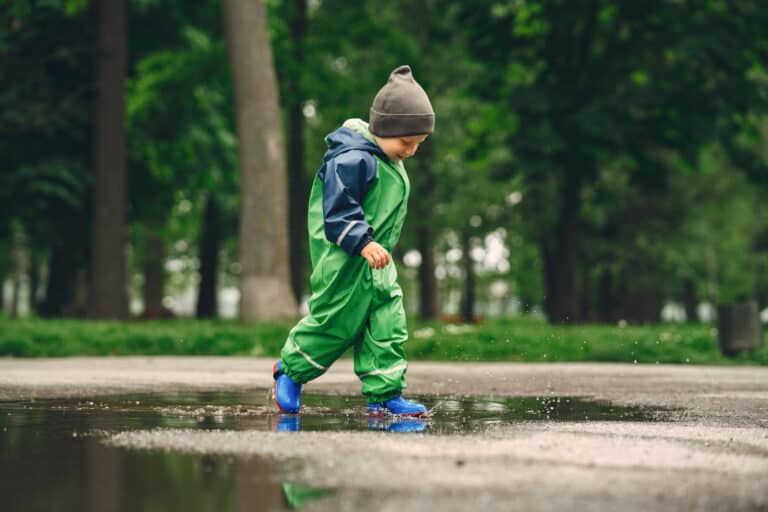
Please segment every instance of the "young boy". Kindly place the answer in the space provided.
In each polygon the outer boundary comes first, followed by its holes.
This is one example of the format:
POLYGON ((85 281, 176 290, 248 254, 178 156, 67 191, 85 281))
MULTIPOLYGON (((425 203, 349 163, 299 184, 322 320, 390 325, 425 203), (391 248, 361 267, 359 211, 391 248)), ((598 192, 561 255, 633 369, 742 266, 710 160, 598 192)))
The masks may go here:
POLYGON ((283 413, 299 412, 301 385, 319 376, 354 343, 354 370, 362 382, 362 392, 368 400, 368 412, 372 415, 391 414, 417 416, 426 413, 426 406, 401 397, 407 366, 403 344, 408 339, 401 290, 390 253, 399 238, 405 218, 410 184, 402 161, 414 155, 420 145, 434 129, 434 112, 428 97, 413 77, 409 66, 400 66, 391 73, 387 82, 376 95, 370 110, 369 124, 359 119, 350 119, 326 138, 329 148, 313 183, 309 202, 308 225, 312 266, 310 312, 290 332, 273 371, 273 399, 283 413))

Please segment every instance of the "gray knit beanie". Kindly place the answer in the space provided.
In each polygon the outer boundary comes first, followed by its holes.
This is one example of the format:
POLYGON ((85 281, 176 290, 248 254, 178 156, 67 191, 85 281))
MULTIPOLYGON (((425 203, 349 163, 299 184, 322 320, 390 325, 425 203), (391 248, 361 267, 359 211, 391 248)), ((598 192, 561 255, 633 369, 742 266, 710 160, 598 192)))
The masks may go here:
POLYGON ((428 96, 412 75, 410 65, 401 65, 390 74, 388 81, 379 91, 375 97, 370 111, 369 124, 370 133, 382 137, 392 137, 431 134, 434 129, 434 112, 428 96))

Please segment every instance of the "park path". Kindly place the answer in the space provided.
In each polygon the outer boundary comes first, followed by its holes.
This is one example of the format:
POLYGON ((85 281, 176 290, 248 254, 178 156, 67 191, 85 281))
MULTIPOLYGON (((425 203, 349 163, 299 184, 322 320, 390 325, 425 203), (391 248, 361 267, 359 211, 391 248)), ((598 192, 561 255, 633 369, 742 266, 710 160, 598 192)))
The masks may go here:
MULTIPOLYGON (((768 510, 768 368, 598 364, 410 363, 408 393, 423 395, 585 397, 627 405, 670 409, 665 421, 645 422, 615 421, 502 423, 475 435, 383 435, 377 432, 301 432, 292 434, 258 431, 185 431, 163 430, 121 432, 108 441, 114 445, 134 449, 156 449, 291 461, 293 479, 339 490, 335 496, 307 504, 307 510, 358 510, 362 507, 379 510, 464 510, 481 507, 490 510, 768 510)), ((167 357, 128 357, 122 358, 0 359, 0 400, 58 397, 85 397, 128 392, 167 392, 193 390, 251 390, 270 386, 272 360, 255 358, 167 357)), ((343 360, 306 389, 314 392, 352 394, 360 392, 350 361, 343 360)))
MULTIPOLYGON (((742 420, 747 424, 768 419, 768 367, 731 367, 659 365, 638 365, 603 363, 555 363, 533 364, 509 363, 443 363, 411 362, 408 371, 409 388, 405 393, 478 396, 580 396, 613 401, 622 405, 644 405, 686 408, 685 415, 711 425, 738 426, 742 420)), ((166 392, 184 390, 232 391, 271 387, 272 359, 240 357, 77 357, 71 358, 35 359, 0 358, 0 400, 40 397, 84 397, 129 392, 166 392)), ((306 387, 310 391, 353 394, 359 393, 360 384, 354 374, 351 360, 340 360, 324 375, 306 387)))

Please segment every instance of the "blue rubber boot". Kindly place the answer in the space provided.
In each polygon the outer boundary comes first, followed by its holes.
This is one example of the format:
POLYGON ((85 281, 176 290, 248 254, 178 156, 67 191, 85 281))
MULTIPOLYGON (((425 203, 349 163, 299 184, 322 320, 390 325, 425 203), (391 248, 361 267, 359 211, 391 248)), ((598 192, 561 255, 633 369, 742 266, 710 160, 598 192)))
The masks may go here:
POLYGON ((296 383, 286 374, 282 371, 282 361, 278 360, 273 367, 273 376, 274 380, 273 393, 273 399, 279 410, 283 413, 298 413, 300 408, 300 398, 302 385, 296 383))
POLYGON ((374 402, 368 404, 368 415, 379 416, 385 415, 388 413, 400 416, 420 416, 426 414, 427 410, 424 405, 413 401, 409 401, 399 396, 383 402, 374 402))

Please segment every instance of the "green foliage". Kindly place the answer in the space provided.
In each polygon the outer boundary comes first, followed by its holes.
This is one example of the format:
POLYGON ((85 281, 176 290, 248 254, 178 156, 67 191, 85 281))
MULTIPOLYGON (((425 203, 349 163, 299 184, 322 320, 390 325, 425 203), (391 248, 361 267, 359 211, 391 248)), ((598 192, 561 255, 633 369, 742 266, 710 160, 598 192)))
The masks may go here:
MULTIPOLYGON (((52 146, 58 149, 64 146, 55 137, 75 138, 80 134, 88 113, 87 104, 92 90, 89 82, 92 67, 86 60, 93 31, 83 15, 72 16, 65 13, 64 1, 36 2, 12 2, 12 9, 0 10, 0 54, 3 58, 3 72, 0 79, 0 133, 16 137, 36 135, 37 147, 31 144, 25 148, 36 147, 35 156, 51 151, 48 145, 41 145, 40 137, 51 138, 52 146)), ((29 153, 22 153, 19 158, 29 160, 29 153)), ((15 144, 3 150, 14 149, 15 144)))
MULTIPOLYGON (((543 252, 564 236, 563 189, 569 178, 578 180, 580 206, 569 213, 576 221, 581 244, 572 273, 580 275, 588 318, 611 319, 594 310, 611 302, 631 310, 629 297, 651 286, 666 299, 680 300, 683 281, 693 281, 698 299, 730 301, 755 296, 768 305, 768 225, 765 208, 768 186, 768 132, 767 11, 759 0, 742 0, 728 4, 705 0, 618 2, 607 0, 520 0, 350 2, 342 0, 309 1, 304 45, 293 39, 297 2, 269 0, 269 24, 283 107, 307 105, 304 139, 307 179, 318 169, 325 147, 324 136, 349 117, 366 117, 373 96, 394 66, 408 62, 431 96, 437 115, 436 132, 407 165, 414 191, 400 249, 414 249, 427 228, 441 251, 437 264, 448 268, 444 253, 457 247, 458 233, 470 231, 475 248, 491 233, 502 233, 509 253, 509 269, 478 269, 478 294, 500 278, 518 298, 537 305, 551 295, 543 252)), ((196 242, 205 195, 214 193, 223 207, 224 261, 235 259, 238 200, 237 156, 232 91, 219 1, 133 0, 128 4, 130 61, 125 91, 129 160, 131 242, 136 269, 145 257, 145 226, 160 232, 169 245, 168 258, 174 261, 169 290, 178 291, 196 273, 196 242)), ((18 0, 0 11, 0 155, 0 272, 7 267, 11 222, 21 223, 32 246, 47 252, 65 238, 81 249, 88 246, 92 104, 95 95, 93 6, 85 0, 18 0)), ((449 273, 442 283, 444 291, 461 286, 461 274, 449 273)), ((291 200, 306 202, 308 190, 293 190, 291 200)), ((287 151, 302 141, 287 140, 287 151)), ((563 265, 563 252, 552 251, 563 265)))
MULTIPOLYGON (((226 49, 222 34, 211 35, 193 26, 181 26, 172 48, 165 48, 149 53, 137 62, 135 76, 128 81, 126 109, 131 145, 131 159, 148 173, 135 181, 138 188, 134 195, 138 212, 153 205, 151 192, 160 188, 167 193, 180 188, 197 189, 233 188, 236 184, 236 143, 231 106, 231 87, 228 75, 226 49)), ((167 207, 160 214, 167 214, 167 207)))
MULTIPOLYGON (((738 230, 748 224, 748 214, 732 203, 726 216, 720 207, 725 196, 711 197, 705 210, 697 194, 708 180, 682 179, 681 171, 697 170, 700 153, 716 143, 732 158, 729 167, 746 171, 755 182, 767 175, 765 157, 759 158, 758 120, 768 107, 768 88, 764 79, 768 18, 759 1, 740 1, 723 10, 721 4, 704 1, 621 3, 600 0, 569 2, 543 0, 535 2, 476 2, 461 9, 455 21, 462 24, 465 49, 483 68, 466 82, 468 94, 498 107, 516 122, 488 119, 487 128, 503 134, 512 160, 502 168, 507 177, 524 176, 524 204, 530 240, 538 242, 550 263, 545 269, 548 285, 572 281, 573 287, 548 287, 547 294, 554 298, 568 293, 575 303, 595 290, 605 303, 622 301, 624 309, 633 310, 640 296, 676 296, 669 286, 671 273, 716 247, 735 257, 740 249, 748 259, 751 225, 741 237, 738 230), (690 230, 697 217, 713 231, 709 236, 694 236, 690 230), (724 231, 717 231, 717 220, 732 224, 724 231), (719 219, 702 220, 720 208, 719 219), (606 295, 605 288, 614 288, 614 295, 606 295)), ((713 299, 750 295, 751 266, 734 262, 715 279, 724 281, 722 297, 708 294, 713 299)), ((702 291, 707 270, 701 266, 676 274, 680 277, 697 275, 702 291)), ((559 312, 580 315, 592 307, 589 300, 576 311, 559 312)), ((743 190, 738 194, 746 210, 751 204, 743 190)), ((477 159, 477 144, 463 158, 477 159)), ((496 142, 483 149, 487 154, 499 147, 496 142)))
POLYGON ((51 159, 34 162, 21 166, 13 173, 3 174, 0 178, 0 211, 5 210, 7 216, 16 216, 29 225, 42 222, 47 218, 55 218, 58 212, 82 208, 86 185, 83 180, 84 170, 76 166, 80 163, 65 159, 51 159))
MULTIPOLYGON (((89 118, 93 96, 93 65, 90 59, 91 38, 94 32, 78 2, 50 1, 12 1, 10 8, 0 10, 0 60, 2 67, 0 74, 0 152, 3 156, 0 173, 0 240, 0 247, 9 247, 9 222, 20 222, 32 251, 53 250, 70 240, 77 244, 88 239, 83 234, 89 221, 85 215, 90 184, 89 118)), ((0 256, 0 269, 5 258, 0 256)))
POLYGON ((147 225, 172 247, 168 258, 183 263, 172 275, 169 290, 173 292, 190 284, 195 268, 196 244, 205 196, 214 194, 223 206, 226 222, 221 227, 224 237, 231 237, 236 231, 236 222, 229 219, 236 216, 238 204, 237 141, 235 133, 232 93, 225 42, 221 27, 211 23, 211 6, 215 3, 214 20, 221 20, 218 2, 204 2, 191 9, 183 2, 164 5, 149 0, 140 5, 133 21, 134 26, 163 26, 155 32, 136 32, 136 39, 141 50, 135 61, 133 74, 126 84, 126 112, 129 146, 131 214, 135 261, 138 266, 146 259, 147 225))

